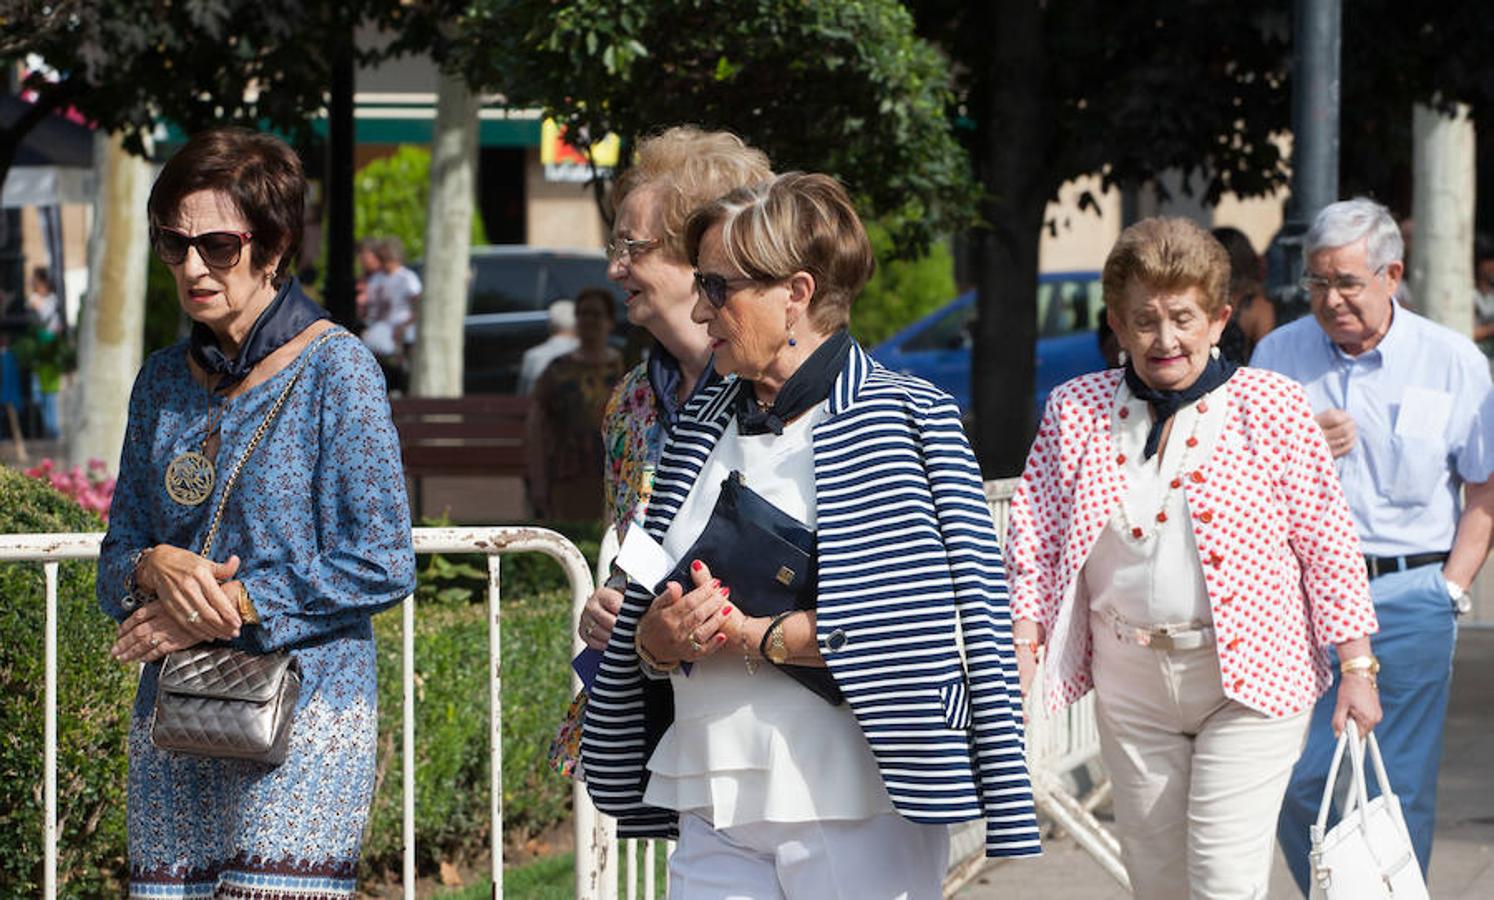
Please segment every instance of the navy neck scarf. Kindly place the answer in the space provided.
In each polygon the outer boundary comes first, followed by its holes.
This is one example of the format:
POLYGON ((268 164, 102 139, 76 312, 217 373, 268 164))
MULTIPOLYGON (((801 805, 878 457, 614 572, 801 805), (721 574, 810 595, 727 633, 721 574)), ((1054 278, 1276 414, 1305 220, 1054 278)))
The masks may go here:
POLYGON ((1195 401, 1227 381, 1238 367, 1234 362, 1211 357, 1202 372, 1192 384, 1181 390, 1157 390, 1145 384, 1136 373, 1130 361, 1126 362, 1124 374, 1126 383, 1134 395, 1148 403, 1154 415, 1147 437, 1144 452, 1144 459, 1149 460, 1157 453, 1163 429, 1169 419, 1182 407, 1195 401))
POLYGON ((699 392, 720 379, 709 361, 694 387, 683 403, 677 399, 679 386, 684 374, 677 359, 657 340, 649 353, 645 371, 651 388, 656 396, 659 419, 667 433, 671 433, 685 402, 699 392))
POLYGON ((836 378, 843 369, 853 343, 847 331, 841 330, 827 338, 782 385, 771 408, 761 409, 757 403, 753 382, 743 379, 737 396, 736 413, 739 435, 755 435, 767 433, 781 434, 786 423, 825 399, 832 389, 836 378))
POLYGON ((230 357, 221 350, 217 337, 209 327, 201 323, 194 323, 189 340, 189 352, 193 360, 208 373, 222 376, 213 391, 222 394, 242 381, 256 364, 290 340, 312 323, 328 317, 327 311, 304 293, 297 279, 293 278, 280 288, 272 302, 257 318, 243 342, 236 357, 230 357))

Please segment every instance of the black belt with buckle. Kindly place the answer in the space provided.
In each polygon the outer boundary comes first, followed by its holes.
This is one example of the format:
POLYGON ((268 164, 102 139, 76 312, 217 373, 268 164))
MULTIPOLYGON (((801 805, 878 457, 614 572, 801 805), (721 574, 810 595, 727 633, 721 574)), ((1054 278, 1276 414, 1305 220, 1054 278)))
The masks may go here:
POLYGON ((1380 557, 1364 555, 1369 578, 1373 579, 1383 575, 1407 570, 1433 564, 1445 563, 1449 556, 1445 551, 1393 557, 1380 557))

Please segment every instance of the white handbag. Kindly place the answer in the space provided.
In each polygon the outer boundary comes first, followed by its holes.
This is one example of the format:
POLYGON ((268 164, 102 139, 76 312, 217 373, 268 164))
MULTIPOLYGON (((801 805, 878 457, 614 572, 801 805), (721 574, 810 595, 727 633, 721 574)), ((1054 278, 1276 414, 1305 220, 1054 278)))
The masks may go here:
POLYGON ((1378 898, 1401 900, 1425 900, 1429 897, 1402 815, 1399 800, 1392 791, 1375 735, 1369 733, 1367 742, 1381 794, 1372 800, 1368 800, 1364 769, 1365 743, 1360 739, 1355 723, 1350 719, 1341 734, 1332 761, 1316 824, 1311 827, 1311 900, 1372 900, 1378 898), (1341 819, 1330 831, 1326 827, 1336 779, 1347 746, 1354 781, 1341 819))

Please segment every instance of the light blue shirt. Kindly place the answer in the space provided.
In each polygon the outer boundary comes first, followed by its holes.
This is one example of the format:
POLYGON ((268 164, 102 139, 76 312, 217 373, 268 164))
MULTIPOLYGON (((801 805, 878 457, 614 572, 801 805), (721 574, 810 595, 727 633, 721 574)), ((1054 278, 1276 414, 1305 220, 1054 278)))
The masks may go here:
POLYGON ((1303 384, 1317 414, 1334 408, 1348 411, 1356 425, 1356 442, 1350 451, 1335 462, 1365 554, 1395 556, 1450 550, 1460 514, 1459 488, 1463 482, 1483 482, 1494 472, 1494 442, 1480 432, 1494 424, 1479 415, 1491 390, 1487 360, 1469 339, 1396 304, 1388 334, 1372 349, 1354 358, 1338 348, 1310 315, 1271 332, 1256 348, 1250 364, 1287 375, 1303 384))

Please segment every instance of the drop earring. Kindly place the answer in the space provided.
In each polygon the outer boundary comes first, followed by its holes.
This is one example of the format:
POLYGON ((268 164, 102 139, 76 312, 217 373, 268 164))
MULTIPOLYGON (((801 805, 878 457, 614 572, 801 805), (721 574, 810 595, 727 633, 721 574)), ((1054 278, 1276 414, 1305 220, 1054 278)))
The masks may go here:
POLYGON ((797 341, 793 335, 793 330, 791 325, 788 330, 788 334, 787 343, 789 347, 797 347, 797 341))

